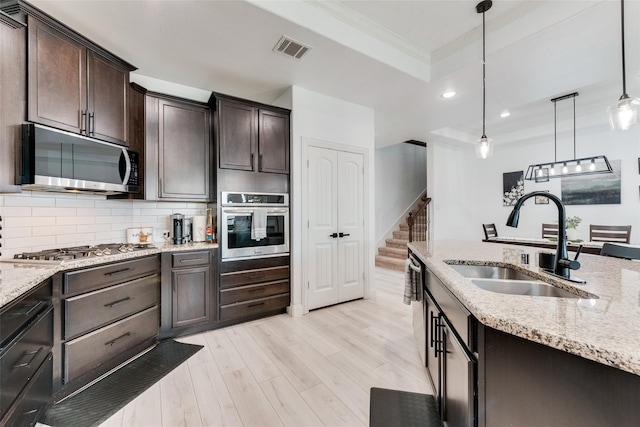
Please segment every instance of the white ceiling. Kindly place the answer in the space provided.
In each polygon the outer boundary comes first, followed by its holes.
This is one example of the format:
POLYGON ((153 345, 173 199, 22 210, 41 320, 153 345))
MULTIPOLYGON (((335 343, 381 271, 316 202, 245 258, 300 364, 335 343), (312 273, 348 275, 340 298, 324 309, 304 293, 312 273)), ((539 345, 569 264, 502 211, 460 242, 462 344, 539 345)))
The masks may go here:
MULTIPOLYGON (((441 1, 298 0, 294 1, 237 0, 163 1, 104 0, 82 1, 56 0, 30 0, 31 3, 139 68, 138 74, 209 91, 216 91, 268 103, 294 85, 375 109, 377 148, 410 139, 456 143, 472 143, 482 134, 482 15, 475 12, 476 1, 457 0, 441 1), (283 34, 313 48, 302 60, 296 61, 271 51, 283 34), (446 101, 438 95, 446 89, 455 89, 459 95, 446 101)), ((620 3, 616 0, 594 1, 546 1, 494 0, 493 7, 486 12, 487 134, 496 144, 521 142, 553 132, 553 107, 550 98, 575 91, 581 93, 576 102, 578 128, 586 131, 606 127, 605 109, 621 95, 620 3), (509 118, 498 118, 504 108, 512 112, 509 118)), ((640 0, 625 1, 626 27, 627 93, 640 97, 640 0)))

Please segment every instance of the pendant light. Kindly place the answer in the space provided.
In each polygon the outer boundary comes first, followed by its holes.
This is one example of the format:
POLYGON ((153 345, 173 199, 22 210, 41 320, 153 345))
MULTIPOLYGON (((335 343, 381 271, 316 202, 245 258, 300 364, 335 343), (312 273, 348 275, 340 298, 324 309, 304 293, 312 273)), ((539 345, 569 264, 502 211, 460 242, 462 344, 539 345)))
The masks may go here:
POLYGON ((533 164, 529 166, 524 179, 539 182, 546 182, 553 178, 558 178, 581 175, 612 173, 614 172, 606 156, 603 155, 576 159, 576 126, 575 99, 579 94, 576 92, 550 99, 554 105, 554 161, 545 163, 533 164), (557 113, 556 102, 572 98, 573 102, 573 159, 557 161, 557 113))
POLYGON ((485 12, 489 10, 492 6, 492 0, 484 0, 476 5, 476 13, 482 13, 483 22, 482 25, 482 77, 483 99, 483 103, 482 134, 481 138, 476 142, 476 154, 478 158, 484 159, 491 157, 493 149, 493 141, 486 136, 485 128, 486 116, 486 86, 485 82, 486 78, 485 65, 485 12))
POLYGON ((614 130, 625 130, 629 129, 640 122, 640 99, 629 97, 626 91, 625 49, 624 26, 624 0, 621 0, 621 22, 622 68, 622 82, 623 92, 616 105, 608 107, 610 127, 614 130))

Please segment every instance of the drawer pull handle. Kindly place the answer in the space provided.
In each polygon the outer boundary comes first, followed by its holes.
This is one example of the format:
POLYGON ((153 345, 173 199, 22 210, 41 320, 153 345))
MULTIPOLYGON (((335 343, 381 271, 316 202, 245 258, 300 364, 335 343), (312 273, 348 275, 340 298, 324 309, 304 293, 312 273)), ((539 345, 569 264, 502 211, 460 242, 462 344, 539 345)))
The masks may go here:
POLYGON ((131 332, 127 332, 121 336, 116 338, 113 340, 105 343, 104 345, 114 346, 117 342, 122 340, 132 335, 132 333, 131 332))
POLYGON ((131 270, 131 268, 125 268, 123 269, 110 272, 104 273, 105 276, 109 276, 114 275, 125 272, 131 270))
POLYGON ((106 307, 110 308, 114 306, 122 303, 127 301, 131 299, 130 297, 126 297, 112 302, 110 303, 104 304, 104 307, 106 307))
POLYGON ((265 304, 266 303, 262 302, 260 303, 252 304, 248 305, 248 308, 256 307, 261 306, 265 304))
POLYGON ((27 351, 23 354, 22 358, 26 357, 27 356, 31 356, 29 360, 26 362, 20 363, 13 366, 14 369, 19 368, 26 367, 28 368, 33 361, 37 358, 39 354, 43 349, 45 347, 41 347, 37 350, 31 351, 27 351))
POLYGON ((33 409, 22 413, 22 415, 28 415, 38 412, 38 411, 37 407, 36 409, 33 409))
POLYGON ((180 259, 179 263, 205 263, 209 260, 202 258, 194 258, 190 259, 180 259))
POLYGON ((30 306, 26 306, 22 308, 22 309, 11 314, 13 316, 28 316, 37 308, 41 305, 42 301, 39 301, 34 304, 30 306))

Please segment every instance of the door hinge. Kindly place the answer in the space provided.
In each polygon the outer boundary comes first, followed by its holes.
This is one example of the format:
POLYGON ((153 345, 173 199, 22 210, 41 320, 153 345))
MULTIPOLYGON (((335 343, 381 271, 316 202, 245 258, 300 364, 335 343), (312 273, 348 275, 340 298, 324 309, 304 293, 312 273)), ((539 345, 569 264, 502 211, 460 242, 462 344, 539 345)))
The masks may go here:
POLYGON ((310 284, 308 280, 307 285, 307 289, 311 288, 310 287, 310 284))
POLYGON ((307 168, 311 167, 310 166, 310 162, 308 158, 307 163, 307 168))

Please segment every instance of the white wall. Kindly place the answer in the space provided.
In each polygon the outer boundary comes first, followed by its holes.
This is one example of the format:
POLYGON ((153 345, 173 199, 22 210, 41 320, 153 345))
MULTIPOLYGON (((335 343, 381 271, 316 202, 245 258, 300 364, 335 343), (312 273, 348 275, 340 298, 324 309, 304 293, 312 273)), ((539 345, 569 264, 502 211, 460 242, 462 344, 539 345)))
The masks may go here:
POLYGON ((376 241, 380 240, 391 226, 395 225, 397 220, 414 201, 418 197, 425 191, 426 187, 427 158, 426 157, 427 151, 426 147, 402 143, 375 150, 375 166, 376 224, 375 231, 376 241))
MULTIPOLYGON (((502 206, 502 176, 503 172, 526 171, 529 164, 554 160, 553 135, 524 143, 508 144, 497 144, 494 149, 493 157, 484 161, 476 159, 472 146, 462 148, 441 143, 433 144, 433 161, 429 163, 429 193, 434 199, 434 240, 454 239, 477 240, 483 238, 481 223, 495 223, 501 236, 541 236, 541 222, 557 223, 557 210, 554 204, 536 206, 533 199, 526 202, 521 212, 519 228, 511 228, 504 225, 512 208, 502 206)), ((578 237, 586 241, 589 237, 589 224, 632 225, 631 243, 640 244, 640 176, 638 169, 638 159, 640 155, 640 126, 625 132, 607 130, 605 126, 596 125, 578 130, 576 137, 577 158, 605 154, 611 160, 621 159, 621 205, 568 205, 566 211, 568 216, 578 215, 583 220, 578 229, 578 237)), ((552 179, 546 183, 525 182, 525 193, 537 190, 546 190, 561 197, 560 179, 552 179)), ((571 137, 558 139, 558 160, 573 158, 573 142, 571 137)), ((597 180, 599 175, 594 175, 591 179, 597 180)))
MULTIPOLYGON (((302 209, 301 204, 303 190, 301 187, 303 166, 302 139, 307 138, 367 149, 368 158, 370 185, 374 185, 373 180, 375 172, 374 158, 375 154, 374 143, 374 110, 294 86, 291 90, 291 106, 292 110, 291 121, 292 132, 291 145, 291 192, 292 196, 291 217, 292 236, 291 241, 292 273, 291 287, 292 297, 292 312, 294 316, 302 314, 302 269, 305 262, 302 257, 302 209)), ((371 285, 373 281, 373 266, 370 260, 374 259, 375 199, 372 190, 369 195, 368 203, 365 207, 370 215, 369 229, 365 231, 368 242, 366 258, 369 262, 369 267, 366 273, 371 285)), ((287 106, 287 93, 277 102, 287 106)))

